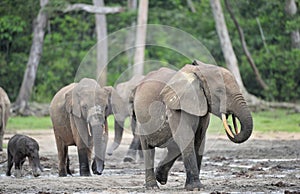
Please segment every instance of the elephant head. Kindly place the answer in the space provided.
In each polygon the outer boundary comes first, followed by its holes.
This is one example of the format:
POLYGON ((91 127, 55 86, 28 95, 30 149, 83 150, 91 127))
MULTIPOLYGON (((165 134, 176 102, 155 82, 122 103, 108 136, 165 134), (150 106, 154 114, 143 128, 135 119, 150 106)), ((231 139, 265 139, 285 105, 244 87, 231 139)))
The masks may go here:
POLYGON ((95 162, 93 170, 94 174, 102 174, 104 167, 104 162, 105 154, 108 138, 108 131, 106 118, 106 114, 108 102, 108 95, 106 90, 100 87, 96 81, 88 78, 84 78, 71 90, 65 95, 66 100, 65 105, 67 111, 71 116, 71 125, 75 125, 79 135, 82 143, 86 145, 83 147, 91 147, 94 143, 94 147, 95 157, 94 162, 95 162))
POLYGON ((199 116, 203 116, 210 112, 218 117, 222 120, 228 136, 230 140, 236 143, 241 143, 247 140, 251 135, 253 128, 253 123, 251 114, 245 100, 242 95, 239 87, 233 75, 229 71, 224 68, 213 65, 205 64, 199 61, 195 61, 193 65, 186 65, 173 76, 161 93, 163 100, 168 107, 172 109, 179 109, 191 114, 199 116), (232 119, 235 132, 232 131, 232 127, 227 122, 228 115, 232 115, 232 119), (236 119, 240 121, 241 128, 239 131, 236 119))

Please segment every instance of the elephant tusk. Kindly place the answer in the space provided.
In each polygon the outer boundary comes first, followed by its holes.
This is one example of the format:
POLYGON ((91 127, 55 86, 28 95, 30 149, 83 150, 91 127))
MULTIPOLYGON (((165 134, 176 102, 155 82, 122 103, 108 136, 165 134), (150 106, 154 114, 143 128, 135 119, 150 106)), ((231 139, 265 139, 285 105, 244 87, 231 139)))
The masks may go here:
POLYGON ((234 138, 234 136, 228 125, 227 121, 226 116, 223 112, 222 114, 222 118, 223 124, 227 133, 233 138, 234 138))
POLYGON ((234 114, 232 114, 232 117, 234 128, 237 135, 239 132, 238 126, 237 125, 236 118, 234 114))
POLYGON ((88 123, 88 132, 89 136, 92 136, 90 126, 88 123))

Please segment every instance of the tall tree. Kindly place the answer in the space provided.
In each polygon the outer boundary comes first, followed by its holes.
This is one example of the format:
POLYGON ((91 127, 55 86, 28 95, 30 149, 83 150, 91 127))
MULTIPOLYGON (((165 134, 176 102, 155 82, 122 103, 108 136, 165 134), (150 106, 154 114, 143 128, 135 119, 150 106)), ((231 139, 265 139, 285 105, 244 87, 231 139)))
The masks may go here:
MULTIPOLYGON (((98 81, 101 86, 105 86, 107 81, 107 67, 108 54, 107 35, 107 28, 106 15, 104 14, 95 14, 96 29, 97 39, 97 71, 99 75, 96 77, 98 77, 98 81)), ((104 7, 104 0, 93 0, 94 5, 100 7, 104 7)))
POLYGON ((41 7, 33 25, 33 34, 32 45, 30 51, 29 57, 26 68, 23 78, 22 84, 16 101, 13 106, 13 110, 21 114, 27 114, 28 108, 28 102, 30 98, 33 86, 35 81, 36 75, 37 70, 40 59, 42 55, 44 38, 47 23, 48 19, 48 16, 44 9, 47 4, 48 4, 49 0, 40 0, 40 7, 41 7))
POLYGON ((220 0, 210 0, 210 3, 214 17, 216 28, 219 38, 221 46, 222 51, 226 62, 227 68, 232 72, 236 79, 243 93, 246 93, 246 90, 243 84, 239 70, 237 58, 234 52, 225 21, 220 0))
POLYGON ((144 56, 146 37, 147 26, 148 12, 148 0, 141 0, 139 1, 138 18, 138 23, 136 35, 136 39, 134 61, 134 75, 143 75, 144 71, 144 56))
MULTIPOLYGON (((292 16, 296 15, 297 11, 297 5, 295 1, 296 0, 286 0, 285 8, 285 12, 290 16, 292 16)), ((300 49, 300 37, 299 28, 298 28, 294 30, 291 33, 291 40, 292 48, 295 48, 300 49)), ((299 27, 299 25, 297 26, 299 27)))
POLYGON ((225 0, 225 4, 228 11, 238 31, 239 37, 240 37, 240 41, 242 45, 243 50, 252 69, 255 75, 255 77, 260 86, 265 90, 269 88, 268 87, 261 77, 260 73, 251 55, 251 54, 248 49, 247 44, 245 40, 245 38, 242 27, 239 24, 235 16, 233 11, 232 10, 229 0, 225 0))

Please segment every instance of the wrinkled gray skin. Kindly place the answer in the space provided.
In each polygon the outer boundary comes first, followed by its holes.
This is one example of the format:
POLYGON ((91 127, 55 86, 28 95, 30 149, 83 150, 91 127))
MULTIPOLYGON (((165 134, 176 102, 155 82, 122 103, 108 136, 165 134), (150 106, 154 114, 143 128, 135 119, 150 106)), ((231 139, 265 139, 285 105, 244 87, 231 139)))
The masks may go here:
POLYGON ((9 140, 7 150, 8 159, 6 176, 10 176, 11 174, 11 169, 14 163, 16 172, 16 177, 21 177, 22 175, 22 167, 26 159, 26 157, 28 157, 30 165, 31 165, 33 174, 36 177, 40 175, 38 171, 39 168, 42 172, 43 170, 40 163, 39 154, 39 146, 37 142, 37 141, 30 137, 24 135, 16 134, 9 140))
POLYGON ((209 124, 210 112, 220 118, 223 113, 227 116, 234 115, 240 122, 241 126, 241 130, 232 137, 227 133, 230 140, 236 143, 241 143, 247 140, 251 136, 253 125, 251 114, 242 95, 235 79, 231 73, 227 70, 217 66, 205 64, 196 60, 192 65, 186 65, 178 72, 165 68, 149 73, 137 88, 135 93, 134 104, 134 110, 137 120, 137 131, 140 136, 144 153, 145 167, 145 179, 147 188, 158 188, 157 181, 162 185, 167 183, 168 173, 173 164, 178 157, 182 155, 186 173, 186 179, 185 188, 188 190, 199 190, 201 186, 199 176, 205 141, 206 130, 209 124), (154 173, 154 163, 155 147, 167 147, 168 152, 166 157, 160 163, 154 173))
POLYGON ((108 133, 106 117, 106 111, 108 103, 108 91, 100 87, 96 81, 92 79, 84 78, 78 83, 73 83, 59 90, 52 100, 50 106, 50 114, 53 126, 58 153, 59 165, 59 176, 67 176, 67 173, 70 174, 68 153, 68 147, 73 145, 77 146, 79 161, 80 176, 91 176, 90 170, 91 156, 92 150, 94 146, 95 155, 92 167, 93 173, 96 174, 101 175, 104 169, 105 154, 108 138, 108 133))
POLYGON ((7 122, 9 117, 10 111, 10 101, 8 97, 8 96, 4 90, 0 87, 0 151, 3 151, 3 138, 6 127, 7 122))
POLYGON ((117 149, 121 142, 124 129, 124 123, 126 118, 130 117, 131 123, 131 129, 133 134, 133 138, 123 162, 130 162, 135 161, 137 152, 138 152, 140 157, 143 158, 143 155, 141 150, 141 146, 139 138, 135 133, 136 124, 133 114, 132 116, 133 108, 133 91, 135 88, 144 77, 144 76, 140 75, 132 77, 129 81, 120 83, 115 87, 116 89, 111 87, 107 87, 111 92, 109 103, 109 114, 113 114, 115 118, 115 132, 114 141, 109 147, 107 151, 107 155, 112 155, 113 151, 117 149))

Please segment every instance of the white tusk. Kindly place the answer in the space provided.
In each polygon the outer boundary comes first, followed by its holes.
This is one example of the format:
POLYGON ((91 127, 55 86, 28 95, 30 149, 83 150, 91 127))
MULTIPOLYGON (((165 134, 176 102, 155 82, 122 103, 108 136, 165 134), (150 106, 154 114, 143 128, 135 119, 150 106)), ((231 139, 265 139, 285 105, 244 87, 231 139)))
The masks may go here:
POLYGON ((229 127, 227 121, 226 116, 223 112, 222 114, 222 118, 223 124, 227 133, 233 138, 234 138, 234 136, 229 127))
POLYGON ((232 114, 232 117, 234 128, 237 135, 239 132, 238 127, 236 121, 236 116, 235 118, 234 114, 232 114))
POLYGON ((90 125, 88 123, 88 130, 89 136, 92 136, 90 128, 90 125))

